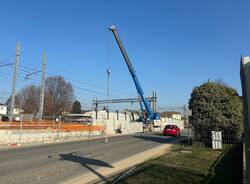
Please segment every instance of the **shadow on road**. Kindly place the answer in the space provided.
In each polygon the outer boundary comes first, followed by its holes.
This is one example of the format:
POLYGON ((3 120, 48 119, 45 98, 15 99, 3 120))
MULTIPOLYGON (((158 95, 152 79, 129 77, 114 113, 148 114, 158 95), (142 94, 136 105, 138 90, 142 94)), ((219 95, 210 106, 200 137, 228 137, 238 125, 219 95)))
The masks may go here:
POLYGON ((81 155, 75 155, 74 151, 73 153, 64 154, 60 154, 61 160, 63 160, 75 162, 80 164, 87 169, 96 175, 103 181, 107 183, 109 182, 106 178, 94 169, 89 166, 89 165, 105 167, 109 168, 113 168, 113 166, 108 163, 105 162, 101 160, 89 158, 80 156, 81 155))
POLYGON ((149 135, 141 134, 143 135, 138 135, 134 136, 135 138, 142 139, 148 141, 149 141, 160 143, 170 143, 174 141, 183 137, 184 136, 176 137, 163 136, 155 135, 149 135))

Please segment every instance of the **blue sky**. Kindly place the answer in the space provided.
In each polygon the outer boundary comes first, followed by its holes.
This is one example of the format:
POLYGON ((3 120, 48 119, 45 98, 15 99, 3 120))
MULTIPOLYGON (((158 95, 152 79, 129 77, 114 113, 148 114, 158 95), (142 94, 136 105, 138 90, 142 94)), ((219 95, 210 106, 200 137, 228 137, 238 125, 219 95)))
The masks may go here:
MULTIPOLYGON (((229 85, 235 88, 241 93, 241 89, 239 73, 240 55, 250 55, 250 13, 249 9, 250 1, 244 0, 159 0, 128 0, 124 1, 112 0, 103 1, 99 0, 84 1, 80 0, 40 0, 34 1, 30 0, 0 1, 0 59, 13 62, 16 42, 21 41, 21 55, 20 64, 40 71, 42 54, 45 50, 48 55, 47 75, 63 75, 72 82, 75 87, 76 97, 90 106, 93 97, 105 98, 107 82, 106 70, 110 65, 112 73, 110 81, 111 85, 111 96, 115 98, 130 97, 127 93, 136 94, 133 82, 113 37, 106 27, 113 24, 117 26, 121 38, 127 50, 146 95, 151 95, 153 90, 157 92, 159 99, 159 106, 179 106, 187 103, 193 88, 208 80, 221 79, 229 85), (98 92, 98 93, 86 92, 85 88, 98 92)), ((9 67, 0 68, 0 97, 4 98, 8 96, 11 90, 11 79, 10 74, 13 69, 9 67)), ((26 81, 19 80, 17 85, 19 89, 28 84, 33 83, 39 85, 40 76, 36 75, 32 80, 26 81)), ((24 71, 20 71, 20 79, 23 79, 24 71)), ((131 107, 129 104, 119 107, 131 107)))

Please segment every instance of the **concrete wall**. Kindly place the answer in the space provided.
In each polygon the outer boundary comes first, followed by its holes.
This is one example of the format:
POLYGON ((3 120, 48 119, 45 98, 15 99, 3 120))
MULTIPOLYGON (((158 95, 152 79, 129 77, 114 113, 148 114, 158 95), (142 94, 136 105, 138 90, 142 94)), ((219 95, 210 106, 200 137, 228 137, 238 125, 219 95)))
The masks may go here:
MULTIPOLYGON (((116 119, 123 121, 132 121, 133 119, 133 118, 132 114, 128 113, 125 114, 120 112, 116 113, 117 112, 109 112, 108 114, 106 110, 99 110, 98 113, 98 117, 97 119, 100 120, 118 120, 116 119)), ((85 114, 90 116, 94 119, 96 119, 96 114, 96 112, 94 111, 89 111, 91 112, 86 112, 85 114)), ((135 120, 139 118, 139 116, 135 114, 134 115, 135 120)))
POLYGON ((121 118, 123 120, 118 120, 114 116, 110 116, 113 118, 108 120, 104 120, 98 119, 93 121, 93 125, 101 125, 105 127, 105 131, 91 131, 93 132, 85 131, 84 131, 61 132, 56 130, 0 130, 0 145, 18 143, 40 142, 52 140, 56 140, 72 138, 78 138, 92 136, 103 135, 108 134, 106 135, 125 134, 134 133, 143 131, 143 127, 141 122, 135 122, 125 121, 121 118))
MULTIPOLYGON (((101 110, 102 111, 98 111, 98 117, 99 118, 95 119, 96 116, 95 111, 93 111, 85 113, 86 115, 90 115, 94 119, 93 124, 96 125, 104 125, 106 128, 106 133, 110 135, 118 133, 119 129, 120 130, 122 134, 132 133, 141 132, 143 131, 143 126, 141 122, 135 122, 131 120, 133 120, 133 116, 131 114, 127 113, 126 114, 122 113, 111 112, 110 111, 108 116, 107 111, 101 110)), ((137 119, 139 118, 138 115, 134 114, 134 118, 137 119)))
POLYGON ((120 132, 120 133, 124 134, 140 132, 143 132, 143 126, 141 122, 137 122, 125 121, 115 119, 111 119, 109 120, 94 120, 93 124, 96 125, 103 125, 105 128, 106 133, 110 135, 116 134, 120 132))
POLYGON ((37 142, 41 142, 51 140, 55 140, 82 137, 84 137, 96 135, 102 135, 102 133, 101 131, 97 131, 91 132, 85 131, 79 132, 81 131, 75 132, 64 132, 45 130, 21 130, 23 131, 17 130, 0 130, 0 144, 5 144, 22 143, 37 142))
MULTIPOLYGON (((37 142, 41 141, 54 140, 65 139, 70 138, 85 137, 93 135, 103 135, 126 134, 139 132, 143 132, 143 126, 141 122, 137 122, 131 121, 133 119, 131 114, 125 114, 113 112, 109 112, 109 119, 107 119, 107 111, 98 111, 98 119, 95 119, 95 111, 92 111, 85 114, 93 117, 93 125, 100 125, 105 127, 105 131, 98 131, 92 132, 84 131, 60 132, 56 130, 21 130, 23 131, 17 130, 0 130, 0 144, 5 144, 20 143, 37 142)), ((135 119, 139 117, 135 115, 135 119)))

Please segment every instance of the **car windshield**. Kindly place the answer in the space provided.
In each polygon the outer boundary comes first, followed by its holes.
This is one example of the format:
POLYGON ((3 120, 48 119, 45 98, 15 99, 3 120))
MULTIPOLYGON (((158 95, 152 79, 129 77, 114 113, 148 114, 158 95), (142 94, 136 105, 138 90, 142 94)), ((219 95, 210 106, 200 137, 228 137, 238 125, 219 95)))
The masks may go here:
POLYGON ((176 127, 173 125, 167 125, 166 124, 165 129, 172 129, 176 127))

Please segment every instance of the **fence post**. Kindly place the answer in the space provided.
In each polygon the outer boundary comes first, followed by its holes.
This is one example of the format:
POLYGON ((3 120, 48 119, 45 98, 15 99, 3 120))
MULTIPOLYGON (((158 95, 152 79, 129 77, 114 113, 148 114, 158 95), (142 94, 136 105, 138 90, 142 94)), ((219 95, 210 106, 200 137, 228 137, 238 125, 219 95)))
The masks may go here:
POLYGON ((59 118, 59 138, 60 140, 61 132, 61 115, 59 118))
POLYGON ((57 123, 58 123, 57 137, 58 140, 60 140, 60 136, 61 122, 61 117, 62 116, 58 117, 55 118, 57 123))
POLYGON ((90 128, 92 127, 91 124, 89 124, 87 125, 88 129, 88 138, 90 138, 91 132, 90 128))
POLYGON ((245 159, 243 165, 247 166, 246 167, 246 183, 250 183, 250 66, 249 57, 243 57, 242 55, 241 60, 240 72, 242 88, 243 100, 243 108, 244 128, 244 133, 245 155, 245 159))
POLYGON ((21 144, 22 131, 23 121, 23 114, 21 114, 20 117, 20 124, 19 137, 19 144, 21 144))

